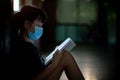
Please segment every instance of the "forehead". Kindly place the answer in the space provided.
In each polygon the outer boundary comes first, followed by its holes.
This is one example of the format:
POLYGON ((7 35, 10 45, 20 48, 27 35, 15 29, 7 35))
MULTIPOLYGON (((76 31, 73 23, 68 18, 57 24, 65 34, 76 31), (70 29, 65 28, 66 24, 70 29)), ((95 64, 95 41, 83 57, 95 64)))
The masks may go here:
POLYGON ((37 25, 42 25, 43 24, 40 19, 36 19, 32 22, 37 25))

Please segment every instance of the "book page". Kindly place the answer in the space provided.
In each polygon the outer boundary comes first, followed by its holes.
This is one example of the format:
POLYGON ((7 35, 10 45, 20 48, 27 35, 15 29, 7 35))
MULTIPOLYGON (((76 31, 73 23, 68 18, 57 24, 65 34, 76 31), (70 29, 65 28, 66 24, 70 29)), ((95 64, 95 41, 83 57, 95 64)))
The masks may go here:
POLYGON ((49 62, 51 62, 53 56, 57 49, 60 53, 64 48, 64 50, 69 51, 77 45, 70 39, 72 38, 68 38, 63 42, 56 48, 55 49, 54 51, 53 51, 46 57, 45 62, 46 66, 49 62))

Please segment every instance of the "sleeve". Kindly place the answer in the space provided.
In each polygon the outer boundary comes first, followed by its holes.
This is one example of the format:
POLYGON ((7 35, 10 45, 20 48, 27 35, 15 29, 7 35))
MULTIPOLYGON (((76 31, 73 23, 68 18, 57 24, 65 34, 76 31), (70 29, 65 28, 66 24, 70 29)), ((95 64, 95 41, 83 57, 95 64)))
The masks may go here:
POLYGON ((32 70, 32 77, 34 77, 38 74, 42 72, 46 67, 44 63, 44 58, 43 57, 37 48, 33 46, 30 51, 31 53, 29 54, 32 54, 31 59, 32 66, 31 64, 32 70))
POLYGON ((14 53, 11 55, 11 67, 10 65, 11 69, 12 75, 11 75, 14 80, 19 78, 19 80, 29 80, 33 79, 36 75, 42 72, 46 67, 44 64, 44 60, 40 52, 39 51, 33 44, 25 42, 23 43, 22 41, 21 44, 17 45, 16 46, 13 50, 12 52, 14 53))
POLYGON ((44 60, 41 55, 40 57, 38 54, 33 54, 32 59, 32 71, 33 75, 35 75, 41 72, 45 69, 44 60))

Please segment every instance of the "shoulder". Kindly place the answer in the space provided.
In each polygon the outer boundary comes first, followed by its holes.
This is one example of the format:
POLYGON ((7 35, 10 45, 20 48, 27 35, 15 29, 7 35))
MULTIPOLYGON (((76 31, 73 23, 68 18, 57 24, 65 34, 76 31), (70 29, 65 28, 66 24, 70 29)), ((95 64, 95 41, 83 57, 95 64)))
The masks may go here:
POLYGON ((13 51, 14 55, 19 56, 24 56, 22 55, 27 56, 33 56, 34 54, 38 54, 39 53, 37 47, 32 44, 31 42, 27 42, 23 41, 19 40, 21 41, 17 41, 14 46, 12 50, 12 53, 13 51))
POLYGON ((31 42, 19 41, 18 44, 18 48, 22 50, 27 50, 31 51, 36 49, 38 48, 31 43, 31 42))

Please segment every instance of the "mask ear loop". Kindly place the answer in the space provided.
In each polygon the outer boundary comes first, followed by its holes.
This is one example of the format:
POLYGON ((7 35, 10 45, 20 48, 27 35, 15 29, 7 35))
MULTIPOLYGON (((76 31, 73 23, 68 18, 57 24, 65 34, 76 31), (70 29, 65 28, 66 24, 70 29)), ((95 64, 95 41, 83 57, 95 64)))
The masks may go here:
POLYGON ((18 37, 20 34, 20 28, 18 31, 18 37))

